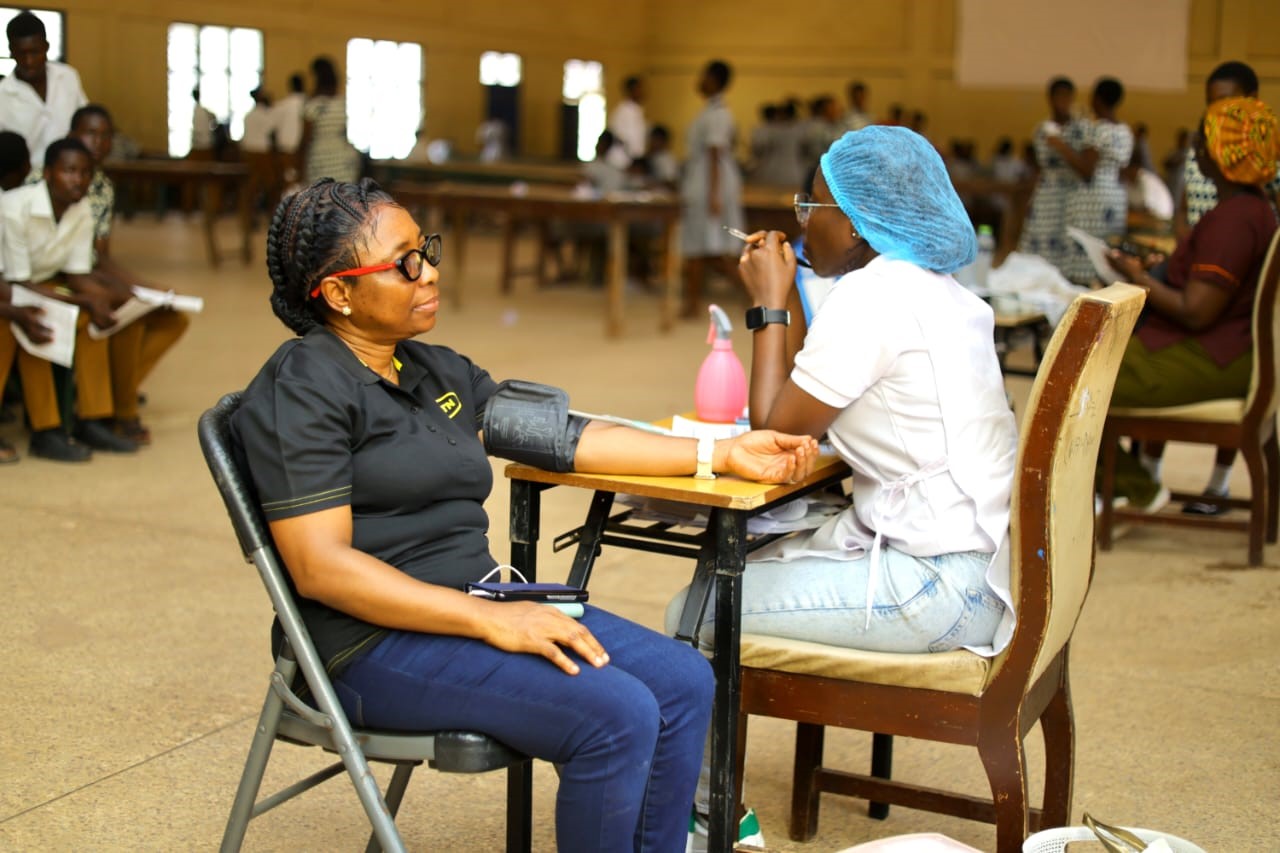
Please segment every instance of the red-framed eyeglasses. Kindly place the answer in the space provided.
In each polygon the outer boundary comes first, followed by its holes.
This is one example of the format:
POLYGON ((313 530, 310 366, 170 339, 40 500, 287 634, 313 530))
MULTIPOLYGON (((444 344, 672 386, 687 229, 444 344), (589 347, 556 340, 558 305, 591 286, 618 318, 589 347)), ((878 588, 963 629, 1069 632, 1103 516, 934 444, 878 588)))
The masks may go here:
MULTIPOLYGON (((324 277, 352 277, 380 272, 396 268, 407 282, 414 283, 421 277, 425 263, 437 268, 442 258, 442 238, 438 233, 426 236, 423 246, 410 250, 404 255, 394 261, 363 267, 349 269, 329 274, 324 277)), ((321 290, 321 283, 317 283, 310 292, 311 299, 318 297, 321 290)))

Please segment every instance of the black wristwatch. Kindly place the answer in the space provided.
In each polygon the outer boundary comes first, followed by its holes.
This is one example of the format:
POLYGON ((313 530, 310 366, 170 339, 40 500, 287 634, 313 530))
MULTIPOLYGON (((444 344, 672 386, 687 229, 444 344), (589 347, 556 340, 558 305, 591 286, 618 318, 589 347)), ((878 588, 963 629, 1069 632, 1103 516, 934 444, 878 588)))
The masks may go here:
POLYGON ((770 324, 776 323, 788 327, 790 323, 790 311, 782 309, 768 309, 757 305, 747 310, 745 314, 745 325, 748 330, 753 331, 761 329, 770 324))

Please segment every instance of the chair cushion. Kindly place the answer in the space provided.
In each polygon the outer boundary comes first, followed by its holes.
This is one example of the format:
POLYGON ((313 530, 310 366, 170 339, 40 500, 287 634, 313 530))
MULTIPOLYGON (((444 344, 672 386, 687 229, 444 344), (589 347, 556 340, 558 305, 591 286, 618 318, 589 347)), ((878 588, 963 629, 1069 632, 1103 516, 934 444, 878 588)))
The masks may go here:
POLYGON ((873 652, 764 635, 742 634, 740 660, 744 667, 911 688, 920 688, 978 696, 986 683, 991 661, 966 650, 918 654, 873 652))
POLYGON ((1245 407, 1245 400, 1237 398, 1212 400, 1176 406, 1153 408, 1129 408, 1113 407, 1107 412, 1110 417, 1124 417, 1158 419, 1177 419, 1209 421, 1219 423, 1238 423, 1242 421, 1245 407))

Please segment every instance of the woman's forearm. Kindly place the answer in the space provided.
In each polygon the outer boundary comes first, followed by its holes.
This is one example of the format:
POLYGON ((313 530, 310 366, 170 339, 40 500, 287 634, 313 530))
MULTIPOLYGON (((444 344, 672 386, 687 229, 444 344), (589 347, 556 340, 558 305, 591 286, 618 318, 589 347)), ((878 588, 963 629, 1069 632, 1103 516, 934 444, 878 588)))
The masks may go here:
POLYGON ((765 428, 778 396, 790 376, 796 354, 802 345, 806 326, 801 302, 796 287, 791 287, 784 305, 763 305, 767 308, 785 308, 790 312, 791 326, 785 327, 779 324, 771 324, 753 332, 753 351, 751 364, 749 406, 751 424, 754 429, 765 428))
MULTIPOLYGON (((624 474, 647 476, 688 476, 696 471, 696 440, 653 434, 622 426, 592 421, 583 432, 574 459, 574 470, 581 473, 624 474)), ((712 470, 724 472, 728 441, 717 441, 712 470)))

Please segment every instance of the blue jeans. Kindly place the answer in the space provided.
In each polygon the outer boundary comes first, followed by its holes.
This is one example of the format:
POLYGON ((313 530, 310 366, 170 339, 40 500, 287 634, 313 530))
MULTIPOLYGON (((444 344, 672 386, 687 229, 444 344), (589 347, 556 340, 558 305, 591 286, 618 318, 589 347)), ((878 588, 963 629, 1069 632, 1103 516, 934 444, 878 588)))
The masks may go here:
POLYGON ((526 754, 562 765, 556 808, 557 849, 561 851, 676 851, 684 848, 701 755, 713 701, 714 679, 708 662, 693 648, 589 605, 582 619, 610 656, 610 664, 599 670, 579 660, 581 672, 572 677, 542 657, 504 652, 472 638, 393 631, 334 680, 338 698, 355 725, 404 730, 465 729, 483 732, 526 754))
MULTIPOLYGON (((915 557, 886 546, 880 554, 880 573, 868 622, 866 604, 869 558, 845 561, 808 556, 788 562, 748 561, 742 580, 741 631, 874 651, 923 653, 990 644, 1005 607, 986 585, 985 572, 992 555, 978 552, 963 552, 930 557, 915 557)), ((668 631, 674 633, 687 590, 670 602, 665 620, 668 631)), ((699 640, 710 644, 715 616, 712 597, 699 640)))

